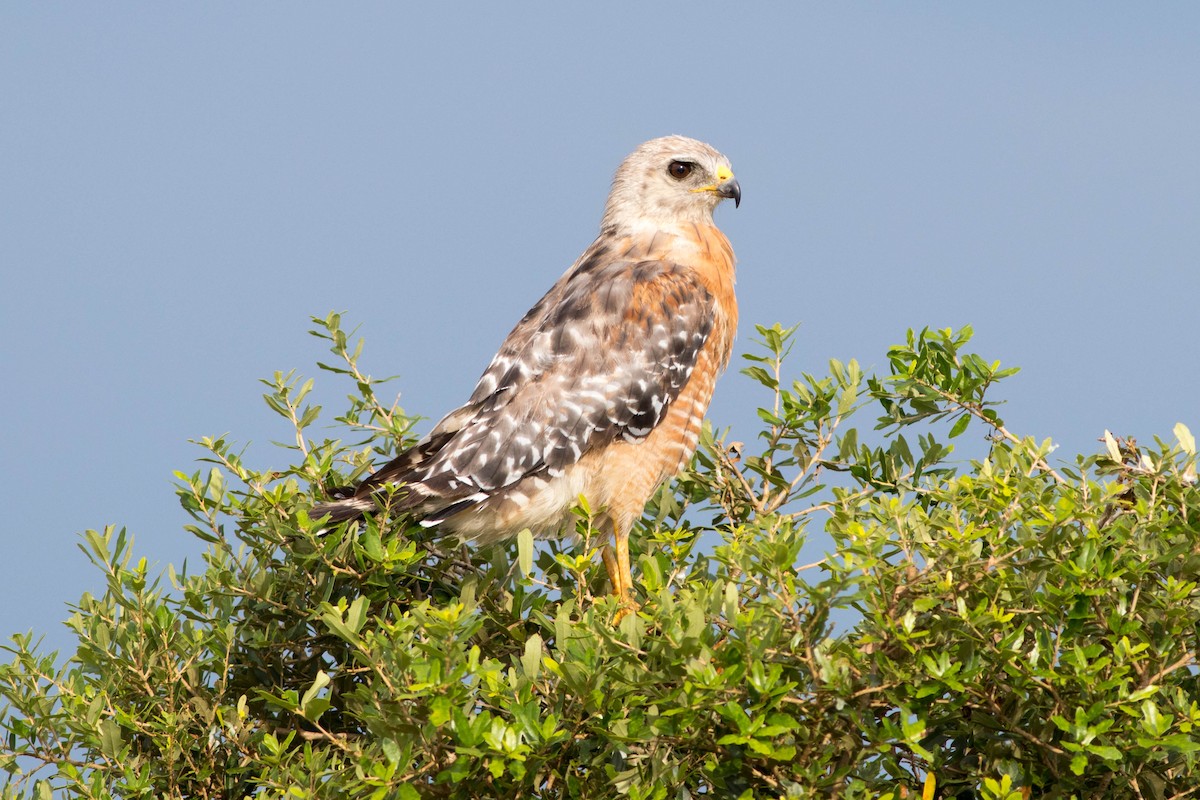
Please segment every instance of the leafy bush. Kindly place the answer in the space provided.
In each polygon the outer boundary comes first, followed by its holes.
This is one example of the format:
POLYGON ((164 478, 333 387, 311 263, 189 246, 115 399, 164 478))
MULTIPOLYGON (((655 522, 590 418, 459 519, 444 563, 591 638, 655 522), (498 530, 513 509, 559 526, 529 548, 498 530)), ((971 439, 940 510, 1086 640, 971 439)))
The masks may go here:
POLYGON ((309 438, 321 410, 305 404, 312 382, 277 374, 265 399, 295 430, 291 468, 256 472, 222 439, 204 440, 206 468, 177 477, 190 533, 208 543, 202 572, 151 577, 123 531, 87 532, 83 549, 108 579, 103 597, 83 596, 70 619, 79 647, 64 663, 37 651, 30 635, 13 636, 1 674, 0 763, 9 775, 3 797, 464 797, 1088 798, 1191 797, 1200 785, 1197 686, 1200 512, 1194 441, 1185 427, 1149 448, 1107 435, 1103 452, 1051 466, 1050 446, 1009 433, 986 394, 1011 372, 964 351, 971 330, 913 332, 887 355, 890 373, 866 377, 855 363, 831 362, 829 376, 782 379, 792 329, 759 328, 762 346, 745 371, 766 390, 760 439, 742 446, 708 434, 690 472, 656 497, 634 536, 641 611, 612 624, 618 605, 606 593, 587 506, 579 511, 580 541, 473 549, 439 538, 405 520, 371 520, 346 535, 323 536, 304 511, 332 486, 354 482, 412 438, 413 419, 382 403, 334 315, 313 321, 339 360, 325 368, 356 385, 339 425, 357 444, 309 438), (973 422, 991 438, 985 459, 952 463, 949 443, 973 422), (799 564, 806 536, 823 528, 836 550, 815 564, 799 564), (877 433, 851 426, 878 413, 877 433))

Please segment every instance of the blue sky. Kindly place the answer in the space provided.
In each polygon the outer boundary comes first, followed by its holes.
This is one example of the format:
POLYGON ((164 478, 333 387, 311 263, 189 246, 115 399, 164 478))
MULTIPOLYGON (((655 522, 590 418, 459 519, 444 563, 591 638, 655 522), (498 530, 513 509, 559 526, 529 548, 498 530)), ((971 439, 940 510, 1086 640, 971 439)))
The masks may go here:
MULTIPOLYGON (((611 173, 641 140, 674 132, 708 140, 730 157, 745 194, 741 208, 722 207, 717 218, 738 252, 743 351, 756 323, 803 323, 791 368, 820 373, 831 356, 882 367, 885 349, 911 327, 974 325, 976 352, 1024 369, 1002 392, 1010 429, 1061 443, 1060 455, 1093 450, 1104 428, 1146 440, 1182 420, 1200 434, 1195 344, 1200 247, 1200 7, 1193 4, 794 4, 773 8, 710 4, 505 5, 121 4, 6 3, 0 10, 0 291, 4 388, 0 396, 0 502, 6 510, 6 562, 0 566, 0 634, 34 628, 64 647, 66 604, 103 583, 76 548, 82 529, 128 525, 139 553, 160 566, 197 558, 171 487, 173 469, 191 470, 200 451, 186 440, 221 433, 246 444, 255 467, 276 466, 285 454, 268 446, 289 432, 262 404, 258 379, 293 368, 311 376, 324 351, 307 333, 309 316, 339 309, 367 338, 366 369, 393 375, 405 409, 434 419, 464 399, 506 331, 594 237, 611 173)), ((756 392, 734 371, 719 384, 710 418, 752 435, 756 392)), ((336 400, 343 388, 321 378, 323 395, 336 400)))

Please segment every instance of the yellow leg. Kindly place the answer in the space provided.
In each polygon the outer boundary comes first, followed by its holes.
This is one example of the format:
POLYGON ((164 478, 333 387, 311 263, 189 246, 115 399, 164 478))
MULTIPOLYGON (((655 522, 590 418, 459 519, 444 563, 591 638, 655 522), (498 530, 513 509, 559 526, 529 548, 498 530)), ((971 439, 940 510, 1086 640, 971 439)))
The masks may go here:
POLYGON ((614 532, 614 542, 612 547, 606 545, 602 550, 602 556, 614 595, 620 599, 622 606, 613 621, 618 622, 637 607, 632 598, 632 580, 628 540, 628 531, 623 533, 614 532))
POLYGON ((623 601, 630 601, 633 592, 628 537, 628 529, 627 531, 614 533, 616 562, 621 584, 613 589, 623 601))
POLYGON ((602 557, 610 582, 612 589, 612 594, 620 596, 623 594, 622 589, 622 575, 613 548, 609 545, 605 545, 601 552, 602 557))

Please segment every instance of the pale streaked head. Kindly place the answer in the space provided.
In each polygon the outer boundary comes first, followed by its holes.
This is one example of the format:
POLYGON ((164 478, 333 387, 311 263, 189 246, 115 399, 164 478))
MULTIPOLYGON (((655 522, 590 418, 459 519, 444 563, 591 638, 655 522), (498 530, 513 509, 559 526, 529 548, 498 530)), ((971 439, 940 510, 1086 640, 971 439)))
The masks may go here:
POLYGON ((712 224, 712 212, 723 199, 731 198, 740 205, 740 188, 727 158, 708 144, 682 136, 668 136, 645 142, 626 158, 615 174, 602 221, 602 229, 627 230, 647 224, 667 227, 682 223, 712 224))

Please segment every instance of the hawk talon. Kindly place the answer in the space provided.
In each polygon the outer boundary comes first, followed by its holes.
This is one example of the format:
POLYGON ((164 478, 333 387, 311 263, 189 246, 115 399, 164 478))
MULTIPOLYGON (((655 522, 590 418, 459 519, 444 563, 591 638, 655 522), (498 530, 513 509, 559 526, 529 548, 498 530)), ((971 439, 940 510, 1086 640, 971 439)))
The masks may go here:
POLYGON ((640 609, 640 605, 634 600, 626 598, 623 602, 621 606, 614 615, 612 622, 613 626, 618 626, 627 615, 634 614, 640 609))

